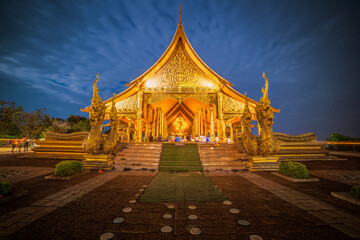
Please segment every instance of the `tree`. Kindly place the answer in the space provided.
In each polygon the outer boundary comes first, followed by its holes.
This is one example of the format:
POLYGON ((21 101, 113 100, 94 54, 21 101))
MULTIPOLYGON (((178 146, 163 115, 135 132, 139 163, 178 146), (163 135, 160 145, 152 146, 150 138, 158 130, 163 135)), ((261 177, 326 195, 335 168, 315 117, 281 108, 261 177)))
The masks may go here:
POLYGON ((0 100, 0 134, 7 135, 20 136, 21 132, 20 126, 21 124, 22 114, 23 116, 24 111, 22 106, 16 106, 14 102, 0 100))
POLYGON ((39 137, 40 133, 47 127, 48 127, 51 121, 49 115, 44 113, 45 109, 46 108, 42 109, 40 108, 28 113, 27 112, 23 113, 20 128, 22 132, 25 137, 31 139, 39 137))
POLYGON ((77 129, 80 131, 90 131, 91 127, 89 119, 83 119, 85 120, 81 120, 77 125, 77 129))
POLYGON ((71 127, 69 130, 69 132, 89 131, 90 131, 90 120, 85 117, 83 117, 79 115, 71 115, 70 113, 70 117, 67 118, 67 122, 69 123, 71 127))

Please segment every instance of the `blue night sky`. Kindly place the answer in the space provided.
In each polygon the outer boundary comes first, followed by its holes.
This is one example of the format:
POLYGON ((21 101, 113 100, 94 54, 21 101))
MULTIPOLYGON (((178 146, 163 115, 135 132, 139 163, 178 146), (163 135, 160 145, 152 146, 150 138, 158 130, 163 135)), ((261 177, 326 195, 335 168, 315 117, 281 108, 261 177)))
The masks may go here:
MULTIPOLYGON (((311 131, 317 134, 319 139, 324 139, 334 132, 360 137, 359 113, 360 94, 360 0, 332 1, 328 0, 276 1, 238 1, 220 0, 214 1, 182 0, 182 20, 187 37, 195 50, 205 63, 221 76, 235 84, 234 88, 241 93, 247 92, 249 97, 258 101, 261 95, 261 87, 265 84, 261 74, 264 70, 270 82, 269 96, 273 106, 282 110, 275 114, 274 131, 292 134, 301 134, 311 131)), ((0 99, 12 101, 30 111, 36 108, 45 107, 51 116, 65 118, 71 114, 88 116, 80 112, 80 108, 90 105, 92 93, 92 84, 96 74, 100 72, 100 96, 104 100, 126 89, 126 85, 153 65, 170 44, 178 23, 180 1, 151 0, 85 1, 20 1, 0 0, 0 99)))

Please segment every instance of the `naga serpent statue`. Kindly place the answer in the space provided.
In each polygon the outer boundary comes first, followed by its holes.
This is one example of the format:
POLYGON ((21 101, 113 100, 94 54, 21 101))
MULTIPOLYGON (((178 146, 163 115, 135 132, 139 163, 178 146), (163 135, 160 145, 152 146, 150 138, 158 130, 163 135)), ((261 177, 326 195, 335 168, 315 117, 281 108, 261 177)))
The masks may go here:
POLYGON ((91 128, 90 132, 88 136, 85 140, 83 144, 83 148, 85 152, 95 155, 97 154, 101 154, 103 149, 103 136, 102 131, 103 123, 105 115, 105 106, 102 102, 98 92, 99 90, 96 85, 99 77, 99 72, 93 85, 93 93, 92 102, 90 108, 89 117, 91 128))
POLYGON ((268 80, 263 71, 263 77, 265 80, 265 90, 263 87, 262 91, 263 95, 255 109, 260 132, 259 149, 259 154, 262 156, 267 156, 276 154, 280 148, 280 145, 274 135, 272 129, 274 115, 270 105, 271 103, 268 96, 268 80))
POLYGON ((241 118, 241 124, 242 132, 240 136, 241 139, 244 147, 249 156, 253 156, 258 154, 258 145, 257 140, 254 136, 251 131, 251 113, 249 109, 247 94, 245 92, 245 105, 244 112, 241 118))
POLYGON ((115 105, 115 92, 112 100, 112 104, 111 109, 109 114, 111 131, 110 132, 106 138, 103 145, 103 149, 104 153, 109 154, 111 154, 112 153, 114 148, 117 143, 118 137, 118 124, 117 111, 115 105))

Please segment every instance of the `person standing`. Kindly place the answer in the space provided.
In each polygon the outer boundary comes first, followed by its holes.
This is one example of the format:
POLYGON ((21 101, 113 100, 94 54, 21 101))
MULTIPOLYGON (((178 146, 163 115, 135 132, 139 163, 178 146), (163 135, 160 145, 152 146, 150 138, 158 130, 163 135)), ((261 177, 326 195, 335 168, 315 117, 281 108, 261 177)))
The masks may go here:
POLYGON ((21 152, 21 149, 24 145, 24 138, 20 140, 18 145, 19 153, 21 152))
POLYGON ((16 148, 18 144, 18 139, 17 138, 13 140, 12 143, 12 148, 11 152, 13 153, 16 148))
POLYGON ((26 152, 28 152, 29 140, 25 138, 24 143, 24 154, 26 149, 26 152))

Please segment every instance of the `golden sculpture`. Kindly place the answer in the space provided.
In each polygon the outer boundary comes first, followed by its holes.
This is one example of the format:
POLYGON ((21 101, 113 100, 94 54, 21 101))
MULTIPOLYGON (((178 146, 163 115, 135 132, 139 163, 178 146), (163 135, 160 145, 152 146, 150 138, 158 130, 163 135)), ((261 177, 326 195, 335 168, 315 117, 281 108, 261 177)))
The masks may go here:
POLYGON ((105 115, 105 106, 102 102, 98 92, 99 90, 96 85, 99 77, 99 73, 98 73, 93 85, 93 93, 92 102, 90 108, 89 117, 91 128, 90 132, 83 144, 84 151, 90 154, 101 154, 103 149, 103 136, 102 131, 103 123, 105 115))
POLYGON ((181 135, 181 137, 184 133, 184 130, 186 126, 186 123, 181 115, 179 114, 175 121, 174 121, 173 125, 177 135, 181 135))
POLYGON ((262 91, 263 95, 260 100, 259 103, 255 109, 259 127, 260 134, 259 147, 259 154, 262 156, 267 156, 276 154, 279 150, 280 146, 278 142, 273 133, 272 128, 274 115, 271 107, 271 103, 268 96, 268 80, 263 71, 263 77, 265 80, 265 90, 263 87, 262 91))
POLYGON ((114 97, 112 103, 111 109, 109 114, 111 130, 107 137, 106 138, 103 145, 103 152, 107 154, 111 154, 114 149, 115 145, 117 144, 118 138, 118 127, 117 110, 115 106, 115 94, 114 92, 114 97))
POLYGON ((240 136, 243 145, 248 155, 253 156, 258 154, 258 144, 257 140, 254 136, 251 131, 251 113, 249 109, 247 95, 245 92, 245 103, 244 112, 241 118, 241 124, 242 132, 240 136))

